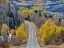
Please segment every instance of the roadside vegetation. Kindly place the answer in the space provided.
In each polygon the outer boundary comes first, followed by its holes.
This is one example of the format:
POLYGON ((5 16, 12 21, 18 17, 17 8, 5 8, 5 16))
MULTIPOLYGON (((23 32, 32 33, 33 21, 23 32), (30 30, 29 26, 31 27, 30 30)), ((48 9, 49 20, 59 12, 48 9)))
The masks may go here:
POLYGON ((53 21, 51 21, 51 19, 47 21, 42 25, 42 26, 39 31, 41 40, 42 40, 42 43, 46 45, 52 44, 56 42, 63 42, 62 37, 63 34, 62 33, 64 29, 62 26, 55 25, 53 21))
POLYGON ((28 20, 32 22, 35 24, 36 30, 37 32, 36 32, 37 33, 38 42, 40 44, 40 46, 43 46, 43 45, 62 45, 64 43, 64 39, 63 38, 64 37, 64 27, 63 27, 64 24, 63 24, 63 19, 62 20, 60 20, 60 17, 62 17, 60 16, 60 13, 57 13, 58 12, 54 13, 54 12, 49 12, 49 11, 43 10, 44 8, 49 8, 49 6, 44 6, 44 7, 41 7, 41 5, 38 5, 38 6, 33 6, 33 7, 31 7, 31 11, 28 9, 23 7, 20 8, 21 10, 18 11, 21 13, 21 16, 23 16, 24 19, 26 20, 28 20), (50 14, 47 14, 47 12, 50 14), (41 11, 42 9, 43 11, 41 11), (31 12, 30 14, 29 12, 31 12), (25 16, 27 16, 25 17, 25 16), (41 8, 40 7, 41 7, 41 8), (21 11, 22 10, 22 11, 21 11), (53 15, 54 14, 54 15, 53 15))
POLYGON ((4 37, 4 38, 7 38, 6 36, 11 35, 8 39, 5 40, 2 40, 4 43, 3 43, 4 45, 1 46, 1 42, 0 42, 0 47, 3 47, 3 46, 6 47, 7 45, 4 44, 6 42, 8 44, 8 46, 11 45, 11 48, 12 46, 23 46, 23 47, 26 46, 27 43, 27 37, 28 37, 28 26, 25 23, 22 23, 16 30, 15 29, 11 29, 5 24, 2 25, 2 29, 1 29, 0 36, 4 37), (4 41, 6 41, 4 42, 4 41), (5 28, 4 28, 5 27, 5 28), (8 43, 7 42, 8 42, 8 43))
POLYGON ((33 5, 30 9, 23 7, 22 6, 18 12, 15 8, 14 8, 12 4, 9 4, 8 0, 4 1, 6 0, 0 0, 0 4, 3 4, 1 7, 4 5, 4 7, 0 9, 1 10, 3 10, 7 11, 7 13, 6 11, 4 15, 4 12, 5 11, 2 11, 0 14, 0 20, 1 18, 0 22, 1 20, 0 25, 0 39, 1 37, 0 42, 0 47, 4 48, 7 47, 8 48, 12 46, 26 46, 27 43, 28 33, 29 35, 28 31, 29 33, 29 28, 27 24, 24 23, 24 20, 27 20, 33 22, 35 24, 37 36, 38 42, 40 46, 47 45, 63 45, 64 46, 63 42, 64 44, 64 19, 59 18, 61 17, 60 14, 60 13, 55 12, 57 13, 47 11, 43 9, 46 8, 51 8, 48 6, 42 6, 41 4, 34 6, 33 5), (48 12, 49 14, 46 13, 48 12), (2 13, 3 12, 3 15, 2 13))
POLYGON ((18 12, 12 4, 8 4, 10 3, 8 1, 10 0, 0 0, 0 6, 1 4, 0 8, 1 6, 0 11, 0 48, 7 48, 15 46, 22 46, 22 47, 26 46, 28 34, 28 25, 24 23, 24 19, 20 16, 18 12), (4 11, 3 12, 3 10, 4 10, 4 11))

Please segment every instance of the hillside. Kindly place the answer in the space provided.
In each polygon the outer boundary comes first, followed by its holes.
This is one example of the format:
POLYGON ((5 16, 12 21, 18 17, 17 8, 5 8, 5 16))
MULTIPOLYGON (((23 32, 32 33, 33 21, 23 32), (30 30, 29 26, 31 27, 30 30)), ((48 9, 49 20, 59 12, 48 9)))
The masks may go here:
POLYGON ((20 16, 15 8, 15 7, 8 5, 10 4, 5 4, 0 2, 0 29, 3 23, 4 23, 8 25, 11 29, 13 28, 14 30, 15 26, 17 27, 23 22, 23 18, 20 16))

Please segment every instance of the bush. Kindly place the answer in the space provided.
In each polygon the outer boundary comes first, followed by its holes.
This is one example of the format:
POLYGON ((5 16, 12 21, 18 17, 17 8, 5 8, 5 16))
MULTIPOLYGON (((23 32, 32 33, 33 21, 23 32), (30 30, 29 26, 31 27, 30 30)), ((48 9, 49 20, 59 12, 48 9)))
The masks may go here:
POLYGON ((43 24, 39 31, 41 32, 39 32, 40 36, 41 40, 42 39, 43 44, 47 44, 51 43, 51 42, 54 38, 55 41, 59 41, 60 38, 61 40, 61 36, 63 29, 63 28, 64 27, 55 25, 53 21, 51 21, 51 19, 47 21, 46 20, 45 24, 43 24))

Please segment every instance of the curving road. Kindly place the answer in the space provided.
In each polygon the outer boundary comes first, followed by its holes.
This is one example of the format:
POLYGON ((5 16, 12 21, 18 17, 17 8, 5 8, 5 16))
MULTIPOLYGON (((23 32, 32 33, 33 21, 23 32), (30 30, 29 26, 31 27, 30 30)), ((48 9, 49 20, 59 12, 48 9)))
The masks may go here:
POLYGON ((40 47, 38 43, 36 33, 36 29, 33 23, 29 22, 30 21, 25 21, 26 25, 27 23, 29 27, 29 33, 28 42, 26 48, 40 48, 40 47))

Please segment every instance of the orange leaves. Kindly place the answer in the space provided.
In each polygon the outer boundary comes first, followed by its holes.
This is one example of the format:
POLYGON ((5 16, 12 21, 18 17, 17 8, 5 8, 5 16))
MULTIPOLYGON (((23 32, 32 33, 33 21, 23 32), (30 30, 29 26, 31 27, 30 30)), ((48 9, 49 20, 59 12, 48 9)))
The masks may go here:
POLYGON ((24 30, 24 23, 22 23, 19 28, 17 28, 16 32, 16 36, 21 42, 26 39, 27 36, 24 30))
POLYGON ((55 38, 53 39, 58 40, 61 38, 61 35, 63 28, 64 27, 55 25, 53 21, 51 21, 51 19, 47 21, 46 20, 45 24, 43 24, 39 31, 39 33, 43 43, 45 44, 50 42, 51 38, 55 38))

